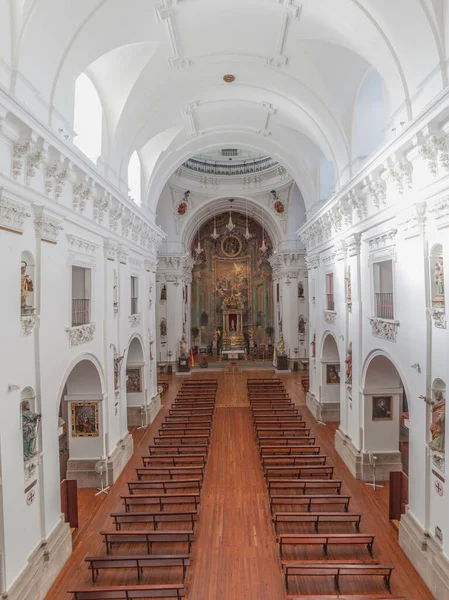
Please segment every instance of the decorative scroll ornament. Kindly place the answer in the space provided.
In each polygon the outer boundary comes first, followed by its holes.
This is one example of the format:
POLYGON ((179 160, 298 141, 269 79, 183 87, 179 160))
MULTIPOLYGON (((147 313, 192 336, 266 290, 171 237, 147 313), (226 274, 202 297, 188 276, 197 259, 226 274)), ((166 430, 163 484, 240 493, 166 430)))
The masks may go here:
POLYGON ((95 323, 91 323, 83 325, 69 328, 65 329, 67 330, 70 346, 70 347, 79 345, 90 342, 94 339, 95 330, 96 328, 95 323))
POLYGON ((45 157, 45 152, 41 149, 31 151, 28 155, 26 164, 25 181, 26 185, 30 186, 33 178, 35 177, 37 171, 40 167, 45 157))
POLYGON ((28 459, 24 461, 24 475, 26 481, 30 480, 36 473, 38 467, 42 462, 43 452, 38 452, 28 459))
POLYGON ((403 195, 406 189, 412 189, 412 185, 413 183, 412 178, 413 168, 412 164, 408 161, 400 161, 390 168, 388 172, 388 177, 396 187, 396 190, 399 195, 403 195))
POLYGON ((93 215, 95 221, 101 224, 103 221, 105 214, 109 207, 109 195, 107 194, 99 198, 95 198, 94 202, 94 206, 93 215))
POLYGON ((36 321, 36 315, 29 315, 25 316, 21 316, 21 326, 22 334, 25 336, 29 336, 32 332, 34 328, 36 321))
POLYGON ((336 321, 337 314, 335 311, 331 311, 325 310, 324 313, 324 320, 327 324, 331 325, 335 325, 336 321))
POLYGON ((399 325, 400 325, 399 321, 390 321, 379 318, 370 318, 370 322, 372 329, 372 334, 376 337, 392 342, 396 342, 396 338, 399 325))
POLYGON ((378 210, 381 205, 385 205, 387 196, 386 195, 386 184, 382 181, 372 181, 366 188, 366 196, 367 200, 371 201, 378 210))
POLYGON ((234 309, 239 310, 244 309, 244 299, 238 295, 237 296, 233 291, 232 294, 228 296, 224 296, 222 302, 222 308, 225 310, 232 310, 234 309))
POLYGON ((69 173, 67 169, 61 167, 56 163, 46 168, 45 176, 45 190, 47 194, 51 194, 52 190, 54 190, 54 195, 55 199, 59 199, 61 195, 69 176, 69 173))
POLYGON ((51 242, 52 243, 56 243, 60 231, 63 230, 62 221, 54 217, 49 216, 43 212, 41 212, 36 215, 34 222, 35 224, 35 230, 42 240, 51 242))
POLYGON ((30 150, 31 146, 31 142, 27 141, 26 143, 17 143, 14 145, 13 154, 12 171, 13 179, 16 180, 21 176, 24 164, 25 158, 30 150))
POLYGON ((141 321, 141 315, 139 314, 133 314, 128 317, 130 327, 136 327, 140 325, 141 321))
POLYGON ((30 216, 26 206, 16 201, 7 198, 2 195, 2 190, 0 187, 0 227, 18 232, 23 232, 25 219, 30 216))
POLYGON ((427 309, 428 312, 436 328, 442 329, 446 329, 447 325, 445 310, 444 308, 434 308, 432 309, 427 309))

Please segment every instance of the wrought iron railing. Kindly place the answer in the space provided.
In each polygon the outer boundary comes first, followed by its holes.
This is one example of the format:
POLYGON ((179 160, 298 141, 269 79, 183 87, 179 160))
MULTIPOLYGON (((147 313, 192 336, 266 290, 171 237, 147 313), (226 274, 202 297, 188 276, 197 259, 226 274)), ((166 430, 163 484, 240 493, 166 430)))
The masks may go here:
POLYGON ((376 317, 384 319, 394 320, 394 316, 393 293, 375 293, 376 305, 376 317))
POLYGON ((132 297, 131 300, 131 315, 138 314, 138 298, 136 297, 132 297))
POLYGON ((202 161, 193 158, 186 161, 182 166, 196 172, 212 175, 234 176, 258 173, 270 168, 278 166, 278 162, 270 157, 266 157, 258 160, 254 160, 238 164, 230 165, 217 164, 212 162, 202 161))
POLYGON ((335 307, 334 296, 333 292, 332 294, 327 294, 327 310, 334 311, 335 307))
POLYGON ((90 299, 72 299, 72 326, 74 327, 90 323, 90 299))

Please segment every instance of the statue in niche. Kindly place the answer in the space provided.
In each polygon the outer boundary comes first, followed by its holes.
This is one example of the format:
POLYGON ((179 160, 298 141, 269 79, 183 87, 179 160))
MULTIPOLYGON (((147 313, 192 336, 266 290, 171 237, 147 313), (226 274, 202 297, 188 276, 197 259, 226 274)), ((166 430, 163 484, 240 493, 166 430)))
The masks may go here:
POLYGON ((434 399, 424 396, 419 397, 432 407, 432 422, 430 426, 430 431, 432 436, 432 440, 429 444, 429 448, 434 451, 444 453, 445 449, 445 399, 443 391, 437 389, 434 393, 434 399))
POLYGON ((437 259, 434 269, 434 281, 436 285, 437 291, 436 295, 433 299, 433 304, 444 306, 445 302, 444 287, 444 269, 443 258, 441 257, 437 259))
POLYGON ((24 401, 22 404, 22 421, 23 443, 23 447, 24 459, 27 460, 31 458, 36 452, 36 447, 38 428, 41 418, 41 414, 35 413, 31 411, 29 401, 24 401))
POLYGON ((166 337, 167 335, 167 325, 166 320, 164 317, 161 321, 160 326, 160 333, 161 337, 166 337))
POLYGON ((200 321, 201 327, 207 327, 208 323, 208 313, 205 311, 202 311, 200 321))
POLYGON ((316 334, 314 334, 313 339, 311 343, 312 349, 312 358, 315 358, 316 356, 316 334))
POLYGON ((277 349, 279 355, 285 355, 285 342, 284 337, 282 332, 280 335, 280 338, 277 349))
POLYGON ((304 298, 304 286, 302 281, 299 281, 298 286, 298 298, 304 298))
POLYGON ((259 327, 263 327, 264 323, 264 315, 260 309, 257 314, 256 321, 256 326, 259 327))
POLYGON ((352 384, 352 341, 349 345, 347 352, 347 357, 345 361, 346 365, 346 379, 345 383, 348 384, 352 384))
POLYGON ((26 310, 27 306, 27 297, 29 293, 34 291, 33 281, 29 276, 26 271, 27 267, 27 263, 24 261, 22 261, 21 272, 21 308, 26 310))
POLYGON ((187 357, 188 356, 187 349, 187 344, 186 340, 185 335, 183 335, 180 342, 180 357, 183 358, 187 357))
POLYGON ((306 322, 303 316, 302 315, 299 317, 298 326, 298 333, 301 335, 305 335, 306 331, 306 322))
POLYGON ((161 288, 160 300, 162 301, 166 301, 167 299, 167 288, 165 284, 163 284, 161 288))
POLYGON ((124 355, 120 356, 114 356, 114 390, 118 390, 120 387, 120 373, 121 367, 124 357, 124 355))
POLYGON ((348 267, 347 275, 345 279, 346 279, 346 296, 347 302, 352 302, 352 290, 351 273, 351 269, 352 268, 348 267))

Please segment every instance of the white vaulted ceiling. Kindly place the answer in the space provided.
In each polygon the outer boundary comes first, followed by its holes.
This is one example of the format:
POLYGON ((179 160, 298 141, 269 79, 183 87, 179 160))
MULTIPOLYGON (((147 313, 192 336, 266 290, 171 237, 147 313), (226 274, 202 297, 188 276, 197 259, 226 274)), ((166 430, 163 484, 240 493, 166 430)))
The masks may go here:
MULTIPOLYGON (((352 176, 357 152, 353 145, 353 123, 358 94, 368 73, 377 72, 383 84, 387 132, 398 123, 408 123, 447 84, 447 0, 0 0, 0 82, 36 111, 39 117, 52 127, 73 126, 74 83, 84 70, 96 85, 105 112, 102 160, 125 179, 130 156, 136 149, 141 159, 145 181, 144 200, 154 212, 161 191, 174 170, 190 156, 221 147, 238 146, 277 159, 297 182, 308 208, 319 199, 317 171, 321 156, 332 163, 336 188, 352 176), (235 75, 235 83, 227 84, 222 79, 227 72, 235 75)), ((371 107, 367 106, 366 123, 369 128, 371 107)))

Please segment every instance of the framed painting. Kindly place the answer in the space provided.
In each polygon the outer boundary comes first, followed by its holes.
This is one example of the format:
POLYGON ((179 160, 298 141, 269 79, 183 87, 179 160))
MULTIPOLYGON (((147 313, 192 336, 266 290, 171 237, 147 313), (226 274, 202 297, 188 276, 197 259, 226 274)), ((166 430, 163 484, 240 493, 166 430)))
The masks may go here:
POLYGON ((71 407, 72 415, 72 437, 99 437, 99 415, 98 402, 72 402, 71 407))
POLYGON ((392 396, 374 396, 372 399, 372 421, 383 421, 392 420, 393 416, 392 411, 392 396))
POLYGON ((127 376, 127 393, 137 393, 142 392, 141 368, 130 368, 126 370, 127 376))
POLYGON ((340 384, 340 365, 338 364, 327 364, 326 367, 326 383, 329 385, 336 385, 340 384))

